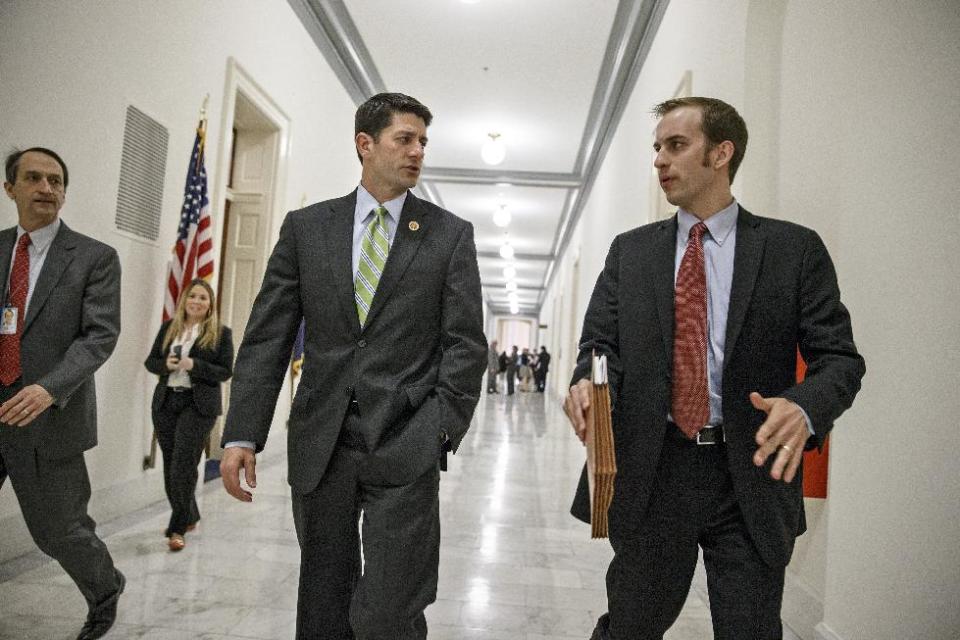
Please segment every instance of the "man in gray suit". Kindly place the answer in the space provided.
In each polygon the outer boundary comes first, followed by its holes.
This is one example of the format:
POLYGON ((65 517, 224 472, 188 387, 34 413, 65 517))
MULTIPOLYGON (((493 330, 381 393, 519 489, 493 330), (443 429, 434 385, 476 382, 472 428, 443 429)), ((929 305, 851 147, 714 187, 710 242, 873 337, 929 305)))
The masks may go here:
POLYGON ((82 452, 97 445, 95 371, 106 361, 116 345, 120 327, 120 263, 113 248, 69 229, 58 217, 65 198, 69 172, 55 152, 38 147, 10 154, 6 161, 5 193, 17 204, 19 226, 0 231, 0 280, 4 285, 3 320, 0 335, 0 486, 9 475, 30 533, 41 550, 57 560, 81 590, 90 612, 77 640, 90 640, 104 636, 116 618, 117 601, 125 583, 103 542, 95 534, 95 523, 86 512, 91 490, 82 452))
POLYGON ((358 108, 355 124, 355 145, 362 164, 360 187, 349 195, 292 212, 285 218, 239 350, 224 437, 223 481, 228 493, 245 502, 253 497, 238 481, 241 467, 249 487, 255 487, 255 454, 264 447, 300 320, 305 319, 305 365, 288 424, 289 481, 292 487, 294 519, 302 554, 297 619, 297 639, 423 640, 427 633, 424 609, 436 599, 439 553, 439 468, 447 450, 455 451, 466 433, 479 397, 485 360, 480 281, 471 224, 409 193, 419 177, 432 114, 424 105, 404 94, 377 94, 358 108), (358 517, 362 511, 363 565, 358 517))

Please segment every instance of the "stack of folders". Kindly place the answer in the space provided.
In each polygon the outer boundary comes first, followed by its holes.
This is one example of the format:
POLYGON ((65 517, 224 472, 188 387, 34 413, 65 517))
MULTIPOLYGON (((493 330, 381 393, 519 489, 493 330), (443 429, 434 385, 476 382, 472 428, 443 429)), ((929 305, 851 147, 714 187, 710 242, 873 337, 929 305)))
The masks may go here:
POLYGON ((608 534, 608 509, 612 500, 616 470, 611 413, 611 405, 608 381, 606 356, 598 356, 594 353, 592 361, 592 381, 591 402, 587 412, 587 462, 590 494, 592 538, 606 538, 608 534))

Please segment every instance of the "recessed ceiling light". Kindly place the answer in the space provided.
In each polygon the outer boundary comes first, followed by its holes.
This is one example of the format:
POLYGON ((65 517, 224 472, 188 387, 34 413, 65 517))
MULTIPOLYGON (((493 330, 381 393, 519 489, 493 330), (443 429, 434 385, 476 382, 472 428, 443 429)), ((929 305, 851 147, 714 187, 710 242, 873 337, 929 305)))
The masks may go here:
POLYGON ((481 156, 484 162, 489 165, 498 165, 505 159, 506 149, 499 133, 488 133, 489 141, 488 139, 481 148, 481 156))
POLYGON ((516 282, 511 280, 506 283, 505 287, 508 292, 514 292, 517 290, 518 286, 516 282))
POLYGON ((507 227, 510 223, 512 217, 511 213, 506 204, 500 204, 498 209, 494 212, 493 217, 494 224, 499 227, 507 227))
POLYGON ((503 269, 503 274, 505 278, 509 280, 513 280, 516 276, 517 272, 514 266, 510 265, 503 269))
POLYGON ((500 248, 499 253, 501 257, 508 260, 514 258, 514 249, 510 243, 507 240, 500 248))

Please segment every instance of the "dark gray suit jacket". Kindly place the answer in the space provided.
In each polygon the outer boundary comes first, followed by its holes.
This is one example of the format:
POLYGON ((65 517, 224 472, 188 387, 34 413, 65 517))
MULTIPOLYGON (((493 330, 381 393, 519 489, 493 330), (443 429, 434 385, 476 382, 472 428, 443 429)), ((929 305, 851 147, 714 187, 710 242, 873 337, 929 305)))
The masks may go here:
MULTIPOLYGON (((0 427, 0 442, 17 447, 35 447, 40 454, 52 460, 83 452, 97 444, 97 421, 94 373, 108 358, 116 345, 120 329, 120 263, 115 250, 107 245, 71 230, 63 221, 50 247, 31 298, 21 340, 22 385, 41 384, 54 398, 54 404, 25 428, 0 427)), ((16 227, 0 231, 0 281, 6 289, 11 256, 16 239, 16 227)))
MULTIPOLYGON (((766 416, 751 405, 748 394, 755 390, 765 397, 782 396, 806 410, 815 431, 807 447, 821 446, 836 418, 851 405, 865 370, 864 361, 855 349, 849 315, 841 301, 834 268, 823 242, 814 231, 792 223, 754 216, 741 207, 738 218, 734 270, 726 331, 722 399, 727 451, 734 489, 749 530, 766 562, 777 567, 788 563, 796 536, 805 530, 802 496, 802 472, 789 484, 769 478, 773 455, 762 469, 753 466, 754 435, 766 416), (796 384, 796 355, 798 347, 808 366, 805 382, 796 384)), ((609 518, 611 536, 627 536, 639 527, 653 486, 670 406, 674 312, 674 281, 677 217, 628 231, 615 238, 587 309, 573 383, 589 374, 591 350, 608 354, 614 414, 614 433, 618 473, 609 518)), ((577 517, 589 520, 589 500, 583 480, 572 510, 577 517)))
POLYGON ((301 317, 306 323, 304 369, 290 415, 288 437, 289 482, 297 492, 309 492, 318 484, 333 452, 351 397, 359 402, 361 431, 381 475, 399 486, 413 481, 439 461, 442 431, 448 435, 454 451, 466 433, 479 396, 487 346, 482 329, 482 298, 471 224, 408 192, 394 240, 365 325, 361 331, 354 301, 352 254, 356 193, 288 213, 271 257, 237 356, 223 442, 251 440, 259 452, 264 446, 301 317))

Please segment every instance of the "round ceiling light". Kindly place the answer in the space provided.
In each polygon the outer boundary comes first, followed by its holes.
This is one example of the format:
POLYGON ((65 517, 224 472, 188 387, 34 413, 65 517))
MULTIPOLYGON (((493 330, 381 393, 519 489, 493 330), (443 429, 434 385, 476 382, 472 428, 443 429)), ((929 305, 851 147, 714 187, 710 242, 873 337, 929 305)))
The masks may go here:
POLYGON ((505 259, 512 259, 514 256, 514 249, 509 241, 505 241, 505 243, 500 247, 499 252, 500 256, 505 259))
POLYGON ((516 282, 511 280, 506 283, 505 288, 508 292, 513 292, 517 291, 518 287, 518 286, 516 282))
POLYGON ((506 227, 511 223, 512 215, 506 204, 500 204, 498 209, 494 212, 493 217, 494 224, 499 227, 506 227))
POLYGON ((508 280, 512 280, 516 277, 517 273, 516 268, 512 265, 503 268, 503 273, 504 277, 508 280))
POLYGON ((488 133, 489 141, 488 139, 481 148, 481 156, 484 162, 489 165, 498 165, 505 159, 506 151, 505 146, 498 133, 488 133))

